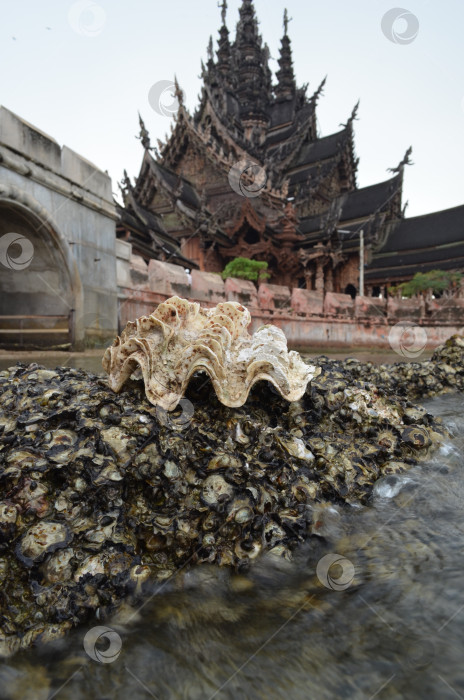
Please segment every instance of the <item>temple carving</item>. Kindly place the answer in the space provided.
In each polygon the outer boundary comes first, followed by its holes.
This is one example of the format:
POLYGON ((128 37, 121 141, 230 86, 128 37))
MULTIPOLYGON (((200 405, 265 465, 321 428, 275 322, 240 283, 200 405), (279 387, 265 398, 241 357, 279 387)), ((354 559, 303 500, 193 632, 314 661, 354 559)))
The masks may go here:
MULTIPOLYGON (((226 23, 227 2, 221 4, 222 20, 216 50, 210 39, 207 63, 202 65, 202 87, 199 105, 192 115, 186 107, 180 86, 175 82, 174 92, 179 105, 168 139, 153 148, 146 127, 140 117, 140 139, 144 152, 140 173, 133 184, 126 175, 122 186, 124 206, 119 208, 118 236, 132 243, 133 251, 145 259, 155 258, 210 272, 221 272, 229 261, 239 256, 268 261, 271 283, 325 292, 358 293, 360 236, 363 234, 366 270, 404 218, 402 191, 405 166, 410 163, 410 148, 386 181, 359 189, 356 180, 358 161, 355 151, 354 132, 358 103, 337 132, 321 138, 317 126, 317 107, 325 86, 325 79, 312 94, 296 84, 288 26, 290 20, 285 10, 278 69, 274 77, 269 67, 270 51, 261 38, 252 0, 243 0, 233 41, 226 23)), ((368 294, 378 294, 390 280, 386 271, 366 276, 368 294)))

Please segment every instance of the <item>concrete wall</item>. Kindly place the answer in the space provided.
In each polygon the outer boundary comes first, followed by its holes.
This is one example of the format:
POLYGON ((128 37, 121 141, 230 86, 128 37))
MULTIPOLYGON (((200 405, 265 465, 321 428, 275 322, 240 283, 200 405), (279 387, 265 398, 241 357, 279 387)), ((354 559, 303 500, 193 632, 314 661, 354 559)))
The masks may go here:
MULTIPOLYGON (((76 346, 102 344, 114 336, 117 329, 117 299, 115 222, 117 217, 112 197, 111 178, 65 145, 62 149, 56 141, 5 108, 0 108, 0 315, 26 316, 54 314, 62 317, 53 333, 30 334, 31 344, 63 344, 73 339, 76 346), (24 245, 33 251, 31 261, 20 269, 14 267, 15 260, 20 260, 24 245), (7 245, 9 239, 3 236, 11 232, 19 234, 19 243, 7 245), (64 334, 58 332, 68 318, 71 332, 64 334)), ((24 326, 36 327, 39 322, 47 329, 48 320, 22 319, 24 326)), ((14 326, 17 320, 0 321, 0 329, 14 326)), ((5 343, 6 335, 0 332, 0 342, 5 343)))
POLYGON ((142 315, 149 315, 157 305, 177 292, 173 288, 182 281, 183 296, 206 307, 212 307, 224 300, 236 301, 248 307, 252 315, 250 332, 267 323, 275 324, 284 330, 290 347, 302 348, 353 347, 390 347, 389 337, 393 327, 408 318, 410 327, 420 327, 425 330, 427 347, 435 347, 454 333, 464 333, 464 299, 444 299, 427 303, 416 300, 385 300, 369 297, 357 297, 354 301, 349 295, 329 293, 324 296, 314 291, 299 289, 290 290, 286 287, 266 284, 259 285, 259 290, 250 282, 237 279, 229 279, 223 284, 220 275, 195 271, 190 281, 181 267, 157 261, 151 261, 149 270, 155 270, 146 285, 135 288, 135 279, 138 273, 136 260, 126 255, 124 279, 131 279, 131 286, 119 286, 119 304, 120 327, 142 315))
POLYGON ((291 295, 290 290, 287 286, 274 285, 266 283, 259 284, 258 293, 258 298, 259 306, 263 309, 268 309, 269 311, 273 311, 277 309, 287 309, 291 308, 291 295))
POLYGON ((256 287, 253 282, 234 278, 229 278, 225 280, 224 287, 227 301, 233 301, 242 304, 251 310, 258 307, 258 296, 256 287))

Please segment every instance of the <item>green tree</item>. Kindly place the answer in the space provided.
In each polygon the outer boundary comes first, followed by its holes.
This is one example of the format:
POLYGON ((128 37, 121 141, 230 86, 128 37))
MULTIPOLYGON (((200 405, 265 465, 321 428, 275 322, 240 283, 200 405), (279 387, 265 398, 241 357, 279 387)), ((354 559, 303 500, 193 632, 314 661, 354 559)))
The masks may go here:
POLYGON ((268 266, 268 262, 253 260, 241 257, 238 257, 228 263, 222 273, 222 278, 225 279, 229 277, 238 278, 254 281, 262 281, 269 278, 270 274, 266 272, 268 266))
POLYGON ((422 294, 430 291, 434 294, 440 294, 458 285, 464 275, 458 272, 449 272, 441 270, 433 270, 425 273, 417 272, 410 281, 389 288, 390 294, 395 295, 400 291, 401 295, 408 298, 418 294, 422 294))

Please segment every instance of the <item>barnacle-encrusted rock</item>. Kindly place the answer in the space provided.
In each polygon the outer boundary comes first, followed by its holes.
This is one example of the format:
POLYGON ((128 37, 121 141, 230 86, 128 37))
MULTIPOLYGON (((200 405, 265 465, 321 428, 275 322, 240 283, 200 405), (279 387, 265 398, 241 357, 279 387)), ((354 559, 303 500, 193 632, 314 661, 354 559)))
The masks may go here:
POLYGON ((175 296, 163 303, 148 317, 143 317, 128 323, 122 334, 105 353, 102 365, 108 374, 111 388, 118 393, 125 382, 137 368, 141 368, 148 400, 166 410, 174 409, 183 395, 190 379, 195 372, 203 370, 209 375, 220 402, 229 407, 240 407, 246 402, 251 387, 262 379, 272 383, 286 400, 295 401, 301 398, 309 381, 320 373, 320 369, 304 363, 297 352, 287 350, 287 343, 283 330, 271 325, 262 326, 251 337, 247 330, 251 320, 249 310, 235 302, 220 303, 213 309, 202 309, 200 305, 175 296))
POLYGON ((0 658, 39 641, 53 640, 76 624, 105 619, 126 600, 131 604, 153 591, 154 582, 166 581, 180 570, 206 563, 242 571, 262 555, 292 559, 303 541, 312 536, 329 537, 339 526, 336 508, 368 506, 377 482, 390 492, 406 471, 429 455, 447 433, 426 409, 413 404, 394 387, 420 394, 436 378, 432 391, 464 390, 464 340, 455 337, 433 355, 437 359, 416 364, 416 371, 406 374, 403 365, 390 366, 389 373, 357 363, 318 358, 313 361, 322 369, 298 402, 288 403, 264 382, 255 386, 244 408, 230 408, 220 404, 209 383, 195 376, 186 391, 194 409, 187 422, 163 421, 158 410, 129 386, 114 394, 103 377, 63 366, 50 373, 34 365, 19 365, 0 372, 0 584, 5 594, 0 597, 0 658), (455 371, 444 371, 442 357, 455 371))
POLYGON ((65 524, 57 522, 39 522, 31 527, 26 533, 17 547, 17 555, 21 561, 30 566, 36 561, 41 560, 48 552, 52 552, 59 548, 65 547, 70 538, 69 530, 65 524))

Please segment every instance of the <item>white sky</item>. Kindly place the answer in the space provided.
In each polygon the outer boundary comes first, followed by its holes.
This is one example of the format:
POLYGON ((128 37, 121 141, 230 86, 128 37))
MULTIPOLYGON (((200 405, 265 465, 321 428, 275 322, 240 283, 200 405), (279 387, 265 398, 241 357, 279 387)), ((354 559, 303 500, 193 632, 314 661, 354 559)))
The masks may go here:
MULTIPOLYGON (((282 16, 285 5, 293 19, 289 27, 298 84, 308 82, 310 95, 327 73, 328 81, 317 111, 321 136, 339 130, 339 124, 346 121, 358 97, 361 101, 355 129, 357 154, 360 158, 357 183, 362 187, 389 178, 386 168, 397 165, 409 145, 413 145, 413 166, 406 169, 404 201, 409 200, 408 216, 464 204, 464 51, 463 47, 464 5, 463 0, 405 0, 407 10, 416 16, 420 27, 416 39, 404 45, 386 39, 380 27, 383 15, 396 6, 392 0, 254 0, 263 39, 269 44, 272 57, 277 59, 282 31, 282 16)), ((143 149, 135 137, 139 130, 137 110, 141 111, 154 144, 170 129, 170 118, 155 114, 148 101, 148 90, 159 80, 170 80, 176 72, 190 110, 194 110, 200 88, 200 59, 205 57, 210 33, 216 42, 221 16, 215 0, 82 0, 80 5, 68 0, 0 0, 0 48, 1 82, 0 103, 110 173, 115 193, 125 167, 131 177, 138 174, 143 149), (96 28, 92 37, 87 34, 92 25, 96 28), (91 9, 79 11, 86 3, 91 9)), ((228 26, 234 36, 240 0, 229 0, 228 26)), ((409 31, 405 20, 398 19, 393 28, 398 32, 409 31)), ((278 67, 276 61, 270 61, 274 72, 278 67)))

